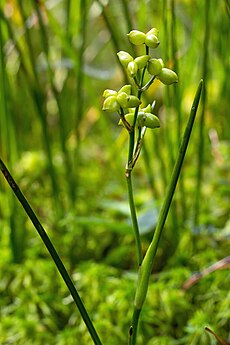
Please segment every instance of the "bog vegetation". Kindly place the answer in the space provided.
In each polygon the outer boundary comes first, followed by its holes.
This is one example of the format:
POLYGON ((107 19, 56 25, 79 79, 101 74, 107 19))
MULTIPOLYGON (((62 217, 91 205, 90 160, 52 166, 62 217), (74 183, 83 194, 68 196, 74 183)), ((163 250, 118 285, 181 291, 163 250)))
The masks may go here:
MULTIPOLYGON (((104 89, 120 90, 121 86, 132 84, 126 70, 117 57, 117 52, 125 51, 134 57, 143 54, 142 47, 130 44, 126 34, 135 28, 146 33, 153 27, 158 28, 160 44, 154 50, 154 59, 162 58, 166 67, 177 73, 179 82, 165 87, 158 79, 146 90, 143 100, 144 105, 155 103, 154 112, 160 120, 160 129, 147 130, 140 155, 133 171, 134 196, 142 246, 142 254, 146 253, 154 232, 198 83, 201 77, 204 81, 200 105, 180 177, 154 263, 146 299, 139 319, 138 345, 190 345, 228 344, 230 336, 229 249, 230 225, 230 144, 229 79, 230 65, 228 48, 229 42, 230 8, 229 0, 217 1, 164 0, 160 1, 93 0, 29 1, 3 0, 0 6, 0 158, 4 161, 40 220, 70 274, 103 344, 127 344, 132 317, 138 266, 125 178, 125 166, 127 159, 127 128, 118 125, 117 114, 102 111, 104 89), (221 339, 204 330, 206 326, 214 331, 221 339)), ((51 345, 94 344, 71 296, 36 231, 4 179, 0 175, 0 268, 1 344, 51 345)))

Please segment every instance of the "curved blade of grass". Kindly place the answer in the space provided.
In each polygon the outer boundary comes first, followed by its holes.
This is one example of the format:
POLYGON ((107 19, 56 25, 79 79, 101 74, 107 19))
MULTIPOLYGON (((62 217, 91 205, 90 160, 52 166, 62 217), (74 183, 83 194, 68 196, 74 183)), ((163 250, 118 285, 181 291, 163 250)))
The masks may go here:
POLYGON ((134 305, 134 309, 132 325, 132 331, 130 344, 135 345, 136 341, 138 322, 141 309, 145 300, 148 288, 149 280, 153 266, 154 259, 156 254, 159 243, 164 226, 171 204, 176 187, 180 174, 182 166, 188 145, 194 122, 202 90, 203 80, 201 80, 198 87, 192 106, 190 114, 188 121, 174 167, 170 181, 163 204, 160 211, 158 223, 151 242, 144 258, 140 267, 137 285, 137 287, 134 305))
POLYGON ((102 345, 99 337, 89 316, 79 295, 65 267, 56 250, 43 227, 34 212, 18 186, 12 176, 0 157, 0 169, 8 183, 27 214, 36 229, 53 260, 56 266, 71 294, 77 306, 82 318, 83 319, 90 334, 95 345, 102 345))

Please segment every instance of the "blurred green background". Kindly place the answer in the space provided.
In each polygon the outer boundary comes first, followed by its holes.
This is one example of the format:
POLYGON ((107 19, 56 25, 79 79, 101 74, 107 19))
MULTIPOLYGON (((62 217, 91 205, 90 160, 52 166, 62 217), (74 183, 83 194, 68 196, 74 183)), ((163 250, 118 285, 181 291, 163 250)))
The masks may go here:
MULTIPOLYGON (((143 102, 147 104, 156 100, 155 110, 161 121, 161 129, 147 132, 143 151, 134 172, 134 189, 144 250, 146 250, 151 238, 195 92, 200 79, 204 78, 205 88, 182 173, 158 252, 147 298, 141 318, 138 345, 191 344, 218 344, 203 329, 207 325, 224 339, 230 338, 230 318, 229 269, 216 270, 200 279, 195 285, 183 288, 185 282, 195 272, 199 272, 229 255, 230 221, 230 116, 229 105, 230 85, 229 81, 230 63, 229 47, 230 41, 230 0, 164 0, 160 1, 138 0, 56 0, 38 1, 2 0, 0 7, 0 156, 7 165, 44 226, 73 278, 104 344, 117 345, 126 343, 131 318, 137 268, 135 244, 130 220, 124 172, 127 152, 127 132, 117 126, 118 115, 102 113, 102 95, 105 88, 118 89, 128 80, 118 61, 116 54, 121 49, 137 55, 144 52, 129 45, 126 34, 134 28, 146 32, 154 26, 160 30, 160 47, 151 51, 151 57, 162 57, 166 65, 178 72, 179 83, 175 86, 166 87, 157 82, 152 85, 143 102)), ((6 183, 0 175, 0 236, 1 344, 38 345, 92 344, 91 340, 76 308, 39 237, 6 183)))

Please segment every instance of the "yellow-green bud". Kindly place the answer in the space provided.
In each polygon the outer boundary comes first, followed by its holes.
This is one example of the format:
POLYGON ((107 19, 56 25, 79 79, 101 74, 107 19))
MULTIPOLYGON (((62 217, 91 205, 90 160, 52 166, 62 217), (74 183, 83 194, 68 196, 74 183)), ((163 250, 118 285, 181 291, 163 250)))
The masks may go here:
POLYGON ((132 94, 131 93, 131 85, 124 85, 118 92, 118 94, 122 92, 124 92, 128 95, 132 94))
POLYGON ((142 102, 138 99, 139 98, 133 95, 129 95, 131 96, 128 96, 127 100, 127 104, 126 108, 134 108, 138 107, 141 103, 142 102))
MULTIPOLYGON (((125 119, 132 127, 134 120, 134 113, 129 113, 125 115, 125 119)), ((121 119, 120 119, 118 123, 118 125, 123 125, 124 127, 124 125, 121 119)))
POLYGON ((126 94, 128 93, 123 92, 119 92, 117 96, 117 100, 118 102, 122 108, 127 108, 128 99, 130 96, 126 94))
POLYGON ((146 46, 150 47, 151 48, 157 48, 160 42, 161 41, 159 41, 157 36, 153 34, 146 34, 146 37, 145 42, 146 46))
POLYGON ((132 95, 128 95, 124 92, 119 92, 117 96, 117 100, 121 107, 124 108, 130 108, 139 106, 141 103, 141 101, 136 96, 132 95))
POLYGON ((144 127, 144 126, 148 128, 155 128, 160 127, 160 122, 158 117, 151 113, 142 112, 142 111, 138 113, 137 123, 139 127, 144 127))
POLYGON ((110 96, 106 98, 103 104, 103 106, 102 110, 110 112, 114 112, 118 111, 120 107, 116 96, 110 96))
POLYGON ((131 76, 132 78, 136 76, 138 70, 138 66, 136 62, 135 61, 131 61, 131 63, 130 61, 127 67, 127 72, 130 78, 131 76))
POLYGON ((160 73, 157 77, 163 84, 168 85, 179 82, 178 81, 178 77, 176 73, 170 69, 166 68, 162 68, 161 72, 160 73))
POLYGON ((121 64, 123 65, 121 66, 127 67, 130 62, 133 61, 133 57, 128 53, 124 51, 121 51, 117 53, 119 59, 121 64))
POLYGON ((146 35, 151 35, 152 34, 156 36, 157 38, 159 34, 159 30, 155 28, 153 28, 147 32, 146 35))
POLYGON ((128 34, 127 35, 129 40, 132 44, 136 45, 140 45, 145 43, 145 41, 146 35, 142 32, 138 30, 133 30, 128 34))
POLYGON ((117 92, 113 90, 109 89, 105 89, 107 90, 104 90, 103 97, 106 98, 110 96, 116 96, 117 94, 117 92))
POLYGON ((141 111, 148 113, 151 113, 152 112, 152 108, 151 104, 149 104, 145 107, 140 109, 142 110, 141 111))
POLYGON ((152 75, 158 75, 161 71, 163 67, 163 61, 160 59, 153 58, 149 60, 147 70, 148 68, 148 72, 152 75))
POLYGON ((148 55, 143 55, 141 56, 134 59, 134 60, 137 64, 138 65, 138 69, 140 69, 144 68, 147 64, 148 60, 149 62, 150 56, 148 55))

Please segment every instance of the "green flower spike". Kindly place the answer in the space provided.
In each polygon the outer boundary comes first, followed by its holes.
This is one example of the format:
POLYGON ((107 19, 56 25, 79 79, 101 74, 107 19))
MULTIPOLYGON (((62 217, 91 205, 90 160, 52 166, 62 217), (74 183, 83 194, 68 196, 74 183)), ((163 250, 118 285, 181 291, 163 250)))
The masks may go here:
POLYGON ((132 56, 128 53, 124 51, 121 51, 117 53, 119 60, 122 65, 122 66, 126 68, 130 62, 134 60, 132 56))
POLYGON ((149 60, 147 70, 148 68, 148 72, 152 75, 158 75, 162 70, 162 69, 164 66, 162 59, 159 59, 153 58, 149 60))
POLYGON ((161 72, 160 73, 157 77, 162 83, 166 85, 170 85, 178 82, 178 77, 176 73, 170 69, 166 68, 162 68, 161 72))
POLYGON ((138 30, 133 30, 128 34, 127 35, 129 40, 132 44, 136 45, 140 45, 145 43, 146 35, 142 32, 138 30))

